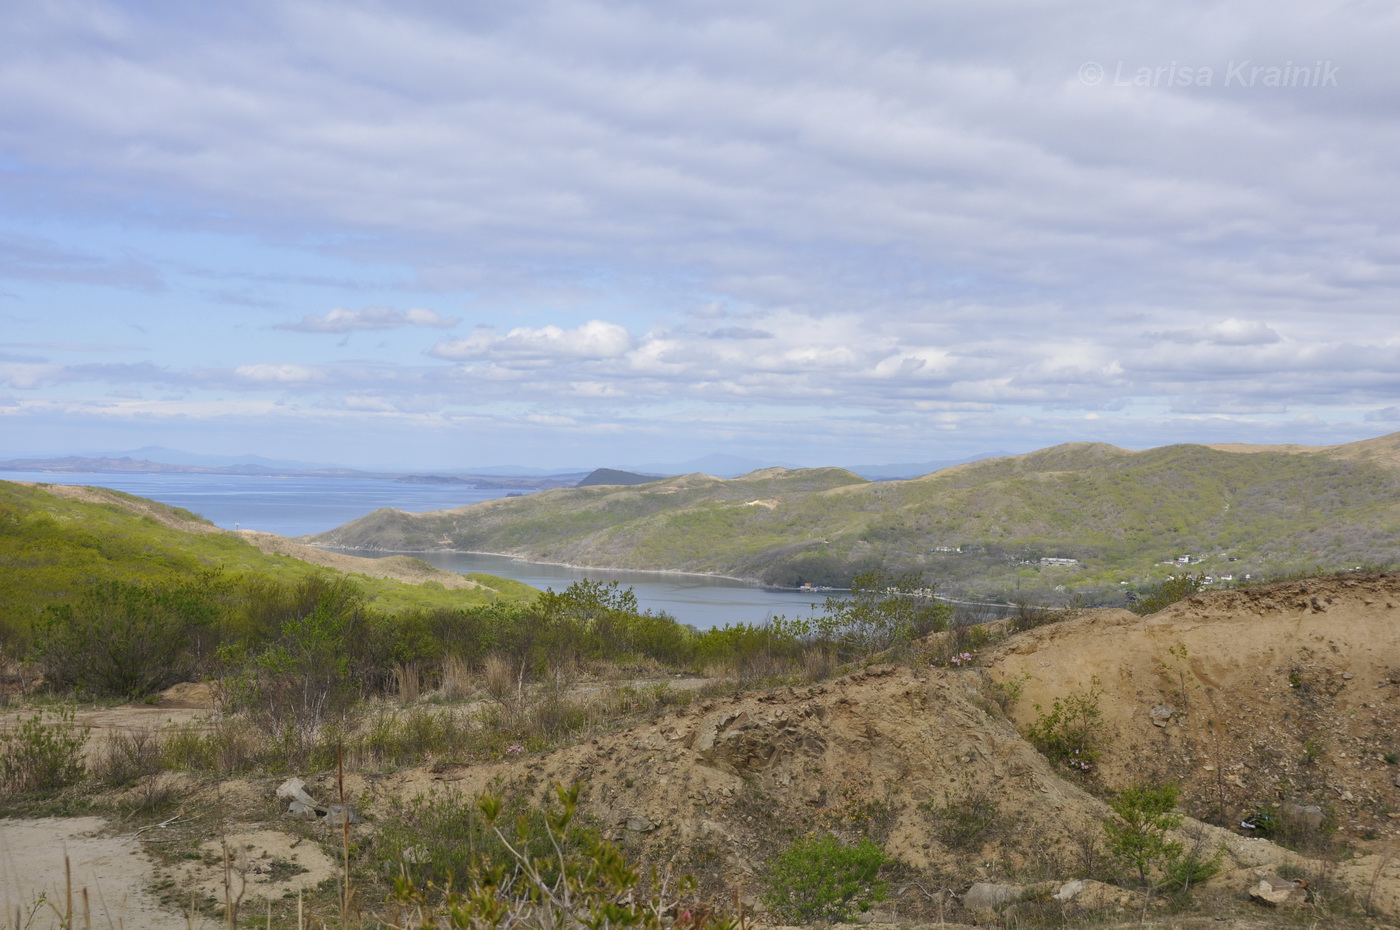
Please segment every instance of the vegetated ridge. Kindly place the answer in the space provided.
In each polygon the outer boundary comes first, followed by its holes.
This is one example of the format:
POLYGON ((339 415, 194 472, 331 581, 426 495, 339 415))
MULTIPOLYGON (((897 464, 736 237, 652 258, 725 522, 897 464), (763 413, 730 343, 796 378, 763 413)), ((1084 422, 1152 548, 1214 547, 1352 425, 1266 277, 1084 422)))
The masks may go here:
POLYGON ((304 541, 330 547, 403 551, 447 549, 489 552, 589 566, 719 573, 775 585, 843 584, 860 570, 924 570, 946 590, 1014 600, 1081 594, 1096 602, 1116 602, 1127 588, 1185 570, 1226 580, 1400 562, 1400 433, 1366 441, 1322 448, 1179 445, 1134 452, 1101 443, 1071 443, 1024 455, 974 462, 906 481, 871 482, 843 469, 764 469, 729 481, 698 473, 630 487, 581 487, 421 514, 382 510, 304 541))
POLYGON ((324 571, 354 575, 376 601, 404 606, 459 606, 530 599, 538 592, 520 583, 484 575, 468 577, 440 570, 409 556, 370 560, 326 552, 272 534, 225 531, 191 512, 106 488, 65 485, 38 485, 0 481, 0 634, 8 624, 24 628, 47 607, 75 597, 86 588, 108 580, 144 584, 192 578, 202 571, 263 575, 285 581, 324 571))

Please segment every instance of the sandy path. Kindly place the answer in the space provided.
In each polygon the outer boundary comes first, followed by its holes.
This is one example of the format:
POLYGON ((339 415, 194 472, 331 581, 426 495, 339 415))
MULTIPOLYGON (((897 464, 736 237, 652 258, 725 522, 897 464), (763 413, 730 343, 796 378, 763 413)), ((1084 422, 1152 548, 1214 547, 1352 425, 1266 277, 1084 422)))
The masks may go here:
MULTIPOLYGON (((0 914, 0 925, 32 926, 36 929, 61 926, 58 914, 66 908, 65 855, 71 867, 75 926, 85 926, 83 889, 87 891, 87 912, 92 928, 125 928, 129 930, 184 930, 190 925, 184 916, 165 911, 147 890, 154 867, 133 836, 98 836, 106 821, 99 817, 20 819, 0 819, 0 914), (43 901, 32 924, 26 922, 41 896, 43 901)), ((194 927, 206 926, 206 922, 197 920, 194 927)))

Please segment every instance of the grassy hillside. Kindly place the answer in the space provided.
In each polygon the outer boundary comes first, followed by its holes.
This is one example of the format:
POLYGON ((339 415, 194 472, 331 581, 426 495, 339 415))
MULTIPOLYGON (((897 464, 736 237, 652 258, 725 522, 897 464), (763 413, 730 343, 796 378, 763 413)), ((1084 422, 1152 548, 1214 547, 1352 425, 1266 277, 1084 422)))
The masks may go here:
MULTIPOLYGON (((22 632, 47 606, 70 600, 96 583, 114 580, 145 585, 186 580, 212 568, 231 575, 260 575, 290 583, 328 570, 291 557, 266 554, 236 534, 225 532, 191 513, 119 492, 93 489, 100 503, 51 494, 43 487, 0 481, 0 627, 22 632)), ((486 576, 476 578, 483 586, 450 591, 437 584, 417 585, 358 575, 354 579, 373 602, 387 609, 463 607, 502 601, 525 601, 538 592, 517 582, 486 576)))
POLYGON ((841 583, 865 567, 924 569, 948 589, 991 596, 1079 592, 1103 598, 1178 570, 1163 562, 1190 553, 1194 572, 1236 576, 1400 564, 1400 443, 1400 434, 1334 448, 1220 448, 1182 444, 1135 453, 1104 444, 1068 444, 1021 456, 982 461, 906 481, 871 482, 839 469, 769 469, 728 481, 697 474, 638 486, 565 489, 420 515, 384 510, 310 539, 318 545, 402 550, 455 549, 495 552, 583 565, 716 572, 778 584, 841 583), (1073 566, 1042 566, 1041 557, 1077 559, 1073 566))

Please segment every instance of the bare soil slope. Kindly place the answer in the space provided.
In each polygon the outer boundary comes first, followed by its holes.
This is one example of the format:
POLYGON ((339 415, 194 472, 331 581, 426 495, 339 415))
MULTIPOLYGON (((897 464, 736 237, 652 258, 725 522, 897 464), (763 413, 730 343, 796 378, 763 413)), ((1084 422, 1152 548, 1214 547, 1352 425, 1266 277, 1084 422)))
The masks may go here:
POLYGON ((1400 835, 1400 786, 1400 576, 1354 575, 1195 596, 1145 619, 1125 611, 1089 611, 1070 621, 1029 631, 1005 643, 988 658, 988 672, 996 681, 1021 681, 1025 694, 1011 714, 1023 729, 1058 698, 1097 689, 1109 747, 1097 776, 1108 785, 1120 785, 1146 774, 1179 780, 1193 813, 1237 820, 1270 805, 1289 802, 1323 807, 1349 840, 1384 839, 1400 835))

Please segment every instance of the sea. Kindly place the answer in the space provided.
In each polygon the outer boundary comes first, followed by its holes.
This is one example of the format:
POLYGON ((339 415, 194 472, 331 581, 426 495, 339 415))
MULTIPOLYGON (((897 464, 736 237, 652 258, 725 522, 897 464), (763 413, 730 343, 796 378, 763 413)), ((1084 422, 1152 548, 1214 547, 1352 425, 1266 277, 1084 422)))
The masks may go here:
MULTIPOLYGON (((378 478, 289 476, 282 477, 182 474, 0 472, 0 480, 106 487, 191 511, 226 529, 250 529, 294 537, 332 530, 380 508, 390 507, 414 513, 455 508, 507 495, 510 489, 475 489, 460 485, 407 483, 378 478)), ((760 624, 777 615, 793 619, 819 614, 824 594, 767 588, 734 579, 696 574, 597 569, 533 562, 497 555, 436 551, 410 553, 442 569, 464 573, 486 573, 520 581, 542 590, 562 591, 575 581, 617 582, 632 589, 641 608, 669 614, 681 622, 702 630, 736 623, 760 624)), ((374 557, 396 554, 353 552, 374 557)))

